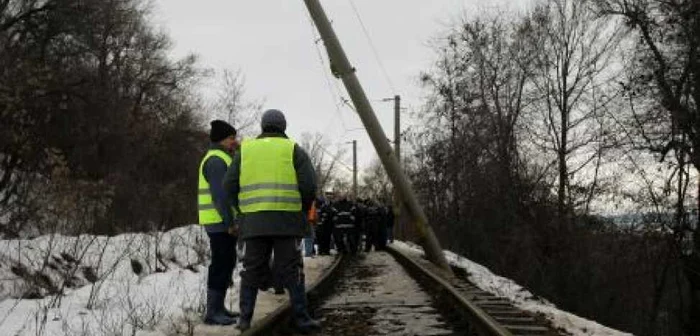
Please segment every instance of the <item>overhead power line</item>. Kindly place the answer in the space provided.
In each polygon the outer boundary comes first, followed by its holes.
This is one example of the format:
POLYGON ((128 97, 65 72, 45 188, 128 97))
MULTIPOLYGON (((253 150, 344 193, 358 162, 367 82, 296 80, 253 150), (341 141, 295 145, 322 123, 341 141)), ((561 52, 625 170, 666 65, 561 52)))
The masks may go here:
MULTIPOLYGON (((321 69, 322 75, 323 75, 330 95, 334 105, 335 105, 335 112, 340 121, 342 127, 345 135, 347 132, 347 127, 341 113, 340 108, 344 103, 345 99, 340 93, 334 92, 332 82, 326 70, 326 64, 323 58, 323 55, 319 48, 318 43, 322 40, 316 36, 316 30, 313 22, 311 18, 307 16, 309 20, 311 27, 312 36, 314 47, 316 51, 321 69)), ((337 86, 336 84, 336 89, 340 89, 337 86)))
POLYGON ((391 79, 388 74, 385 67, 373 42, 368 30, 365 25, 357 8, 353 0, 348 0, 361 26, 365 36, 366 37, 376 59, 380 67, 384 77, 393 93, 396 94, 396 90, 391 79))

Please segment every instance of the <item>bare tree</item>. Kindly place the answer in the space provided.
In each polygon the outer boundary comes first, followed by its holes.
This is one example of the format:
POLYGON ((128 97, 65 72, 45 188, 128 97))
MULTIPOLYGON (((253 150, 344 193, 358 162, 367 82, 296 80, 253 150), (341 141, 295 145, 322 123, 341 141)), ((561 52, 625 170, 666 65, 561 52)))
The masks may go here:
MULTIPOLYGON (((47 13, 56 10, 56 1, 20 0, 0 0, 0 68, 3 72, 0 76, 0 122, 3 126, 3 131, 0 135, 0 211, 8 211, 13 204, 20 201, 22 179, 20 175, 28 170, 40 170, 45 167, 41 159, 41 148, 45 148, 43 139, 22 136, 32 127, 39 128, 46 126, 45 111, 39 115, 33 114, 25 98, 31 87, 31 80, 36 85, 47 80, 47 72, 36 66, 27 55, 38 46, 46 47, 48 43, 34 37, 41 34, 43 26, 36 24, 43 21, 47 13)), ((30 104, 34 107, 39 104, 30 104)))
MULTIPOLYGON (((54 162, 64 162, 69 179, 103 186, 101 197, 110 198, 109 208, 93 229, 108 233, 132 229, 139 230, 150 229, 151 223, 174 225, 173 219, 191 222, 196 212, 186 207, 171 205, 175 203, 188 203, 197 196, 189 182, 196 179, 189 163, 198 159, 204 137, 194 112, 199 108, 193 88, 202 74, 193 55, 174 61, 167 56, 171 44, 167 36, 150 26, 148 3, 131 0, 110 1, 104 0, 79 1, 27 0, 0 0, 0 122, 6 130, 0 134, 0 212, 5 213, 3 227, 22 227, 22 222, 32 222, 39 208, 32 201, 37 199, 36 181, 51 183, 54 162), (153 196, 165 186, 184 191, 165 198, 153 196), (168 209, 166 214, 152 209, 168 209)), ((12 230, 4 230, 7 235, 18 235, 12 230)))
POLYGON ((466 132, 474 132, 471 138, 482 143, 478 143, 494 163, 498 178, 493 180, 495 188, 494 193, 503 196, 504 211, 499 211, 504 217, 497 222, 513 224, 518 220, 515 212, 517 199, 514 186, 519 162, 518 133, 522 115, 529 101, 526 85, 533 79, 534 63, 537 52, 529 43, 532 32, 531 22, 526 19, 519 20, 512 18, 506 12, 498 12, 484 18, 464 22, 458 35, 463 49, 462 53, 465 70, 461 75, 462 85, 472 92, 472 107, 483 119, 483 129, 467 128, 466 132))
MULTIPOLYGON (((612 59, 621 35, 615 22, 606 18, 597 17, 592 10, 591 1, 547 0, 534 11, 530 28, 534 30, 531 42, 539 52, 534 59, 536 75, 531 82, 534 87, 537 99, 531 107, 532 113, 539 116, 531 120, 540 124, 532 128, 540 147, 554 155, 557 169, 557 203, 561 227, 571 226, 571 211, 574 205, 572 186, 577 174, 589 167, 601 156, 597 149, 604 131, 599 122, 601 108, 606 105, 605 87, 616 75, 612 59)), ((591 182, 589 188, 595 184, 591 182)))
MULTIPOLYGON (((590 1, 543 0, 529 13, 512 17, 499 13, 471 17, 438 41, 435 66, 422 78, 430 96, 424 110, 417 114, 424 127, 413 131, 408 138, 416 152, 406 157, 410 175, 433 223, 438 223, 437 234, 448 247, 514 278, 563 307, 615 327, 642 334, 667 335, 679 334, 675 312, 683 305, 683 279, 678 276, 666 226, 631 227, 619 224, 614 214, 596 214, 613 193, 641 209, 657 209, 656 216, 632 216, 642 223, 671 223, 663 210, 676 199, 673 191, 688 189, 688 166, 670 162, 662 165, 649 165, 635 157, 630 164, 630 171, 643 170, 651 175, 611 184, 611 178, 622 177, 621 169, 609 169, 612 160, 639 154, 640 145, 625 137, 630 131, 617 128, 630 113, 619 87, 628 60, 618 58, 620 42, 629 43, 618 19, 596 16, 590 1), (670 166, 676 173, 662 181, 657 178, 670 166), (638 191, 621 184, 636 183, 638 191)), ((652 110, 656 115, 647 115, 635 122, 648 121, 647 135, 662 138, 666 118, 659 118, 659 109, 652 110)))
MULTIPOLYGON (((522 115, 531 99, 526 89, 534 74, 534 58, 537 51, 531 44, 533 29, 528 19, 512 17, 503 11, 482 18, 464 19, 445 39, 439 40, 437 48, 439 58, 433 70, 421 76, 423 83, 432 93, 421 117, 427 127, 414 137, 423 166, 415 181, 427 193, 425 201, 432 205, 434 219, 448 240, 458 239, 450 234, 447 225, 464 225, 476 236, 483 230, 497 230, 518 221, 518 175, 522 173, 518 140, 522 115), (495 204, 499 205, 498 211, 486 211, 495 204)), ((475 250, 491 247, 478 245, 484 240, 478 240, 476 244, 468 244, 475 250)))
MULTIPOLYGON (((700 335, 700 326, 696 321, 700 320, 700 227, 696 218, 692 223, 688 219, 685 201, 687 190, 684 182, 693 177, 685 172, 685 166, 691 164, 696 180, 700 169, 700 120, 697 113, 700 96, 700 2, 693 0, 597 0, 602 15, 622 18, 626 25, 639 41, 633 60, 635 65, 630 72, 630 79, 626 85, 632 111, 646 141, 648 150, 659 155, 662 161, 672 153, 679 169, 673 172, 678 176, 676 189, 679 193, 676 201, 674 230, 683 243, 677 245, 685 267, 685 273, 690 285, 690 313, 688 317, 688 331, 695 335, 700 335)), ((695 195, 694 211, 700 208, 700 188, 695 195)), ((699 188, 700 183, 694 183, 699 188)))
POLYGON ((258 131, 256 127, 262 111, 263 100, 249 100, 245 92, 245 78, 240 69, 236 70, 225 69, 221 74, 218 92, 214 107, 216 114, 221 116, 225 120, 236 127, 239 132, 243 134, 254 133, 258 131))
POLYGON ((325 190, 330 185, 336 174, 336 170, 346 151, 340 148, 330 149, 330 143, 322 133, 303 133, 300 143, 300 146, 305 149, 310 158, 316 173, 316 179, 319 191, 325 190))
POLYGON ((360 194, 366 197, 385 204, 392 199, 392 186, 386 172, 381 163, 377 158, 371 162, 369 167, 362 173, 362 184, 360 187, 360 194))

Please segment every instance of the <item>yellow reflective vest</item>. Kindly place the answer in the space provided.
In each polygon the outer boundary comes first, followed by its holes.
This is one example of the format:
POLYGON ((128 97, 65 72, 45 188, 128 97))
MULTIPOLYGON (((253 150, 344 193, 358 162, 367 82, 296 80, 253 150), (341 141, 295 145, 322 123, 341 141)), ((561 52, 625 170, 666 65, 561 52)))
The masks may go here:
POLYGON ((243 214, 265 211, 277 211, 298 212, 302 210, 301 197, 293 161, 295 143, 289 139, 270 137, 243 141, 240 151, 241 155, 240 178, 240 190, 238 195, 239 207, 243 214))
MULTIPOLYGON (((210 189, 210 185, 205 178, 203 170, 206 161, 213 156, 220 158, 226 163, 227 167, 231 165, 232 159, 230 155, 223 150, 215 149, 210 149, 206 154, 201 161, 199 168, 198 199, 198 216, 200 225, 212 225, 221 223, 223 220, 221 216, 216 209, 210 189)), ((221 183, 224 181, 219 181, 216 183, 221 183)), ((231 212, 235 215, 235 210, 231 212)))

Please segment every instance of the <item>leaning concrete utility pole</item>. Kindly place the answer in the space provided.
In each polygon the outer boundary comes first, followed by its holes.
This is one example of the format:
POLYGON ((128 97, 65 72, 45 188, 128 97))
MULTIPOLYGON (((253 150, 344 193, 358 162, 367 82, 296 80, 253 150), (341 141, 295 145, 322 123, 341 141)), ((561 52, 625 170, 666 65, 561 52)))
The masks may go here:
POLYGON ((452 272, 436 237, 428 223, 427 218, 397 160, 383 130, 355 73, 323 9, 318 0, 304 0, 305 3, 327 49, 331 65, 331 71, 337 77, 341 78, 366 129, 371 139, 379 157, 392 182, 394 188, 399 190, 409 213, 418 230, 420 243, 424 249, 426 258, 442 268, 448 273, 452 272))

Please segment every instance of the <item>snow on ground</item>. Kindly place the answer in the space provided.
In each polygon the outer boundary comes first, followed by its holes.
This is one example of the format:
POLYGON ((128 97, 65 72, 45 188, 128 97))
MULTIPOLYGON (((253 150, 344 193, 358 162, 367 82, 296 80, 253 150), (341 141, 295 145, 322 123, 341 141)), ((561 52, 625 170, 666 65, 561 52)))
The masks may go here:
MULTIPOLYGON (((192 225, 163 233, 141 234, 126 234, 113 237, 84 235, 76 237, 49 235, 30 240, 0 240, 0 328, 2 335, 125 335, 156 336, 178 334, 190 334, 197 330, 204 307, 207 262, 209 258, 208 241, 200 227, 192 225)), ((599 335, 608 336, 631 335, 620 332, 560 310, 545 300, 539 299, 511 280, 495 275, 484 267, 449 251, 445 251, 448 262, 467 270, 471 281, 484 290, 509 299, 524 310, 544 314, 553 324, 577 336, 599 335)), ((305 267, 310 278, 314 278, 331 262, 330 258, 305 259, 305 267)), ((230 292, 226 304, 230 307, 237 307, 237 295, 238 275, 234 273, 234 287, 230 292)), ((419 254, 423 251, 418 246, 396 241, 395 246, 419 254)), ((279 302, 279 297, 270 299, 269 310, 273 310, 279 302)), ((259 318, 265 309, 261 306, 259 318)))
MULTIPOLYGON (((167 231, 148 234, 126 234, 112 237, 85 235, 74 237, 55 235, 42 236, 32 240, 0 240, 0 335, 127 335, 150 336, 199 334, 204 306, 207 269, 209 258, 208 238, 199 226, 192 225, 167 231)), ((305 258, 305 268, 310 279, 315 279, 333 260, 329 258, 305 258)), ((282 297, 272 297, 266 305, 266 293, 260 296, 259 317, 276 308, 282 297)), ((237 311, 238 267, 234 276, 234 287, 227 293, 227 306, 237 311)), ((213 327, 213 334, 218 334, 225 329, 213 327)))
POLYGON ((178 324, 186 312, 202 312, 208 250, 208 243, 201 228, 193 225, 172 230, 164 233, 142 234, 126 234, 113 237, 83 235, 76 237, 49 235, 30 240, 0 240, 0 327, 5 335, 120 335, 143 334, 140 330, 165 330, 178 324))
MULTIPOLYGON (((551 322, 553 326, 563 329, 575 336, 628 336, 633 335, 606 327, 600 324, 561 310, 557 309, 555 305, 543 299, 538 298, 512 280, 493 274, 489 269, 450 251, 445 250, 446 259, 450 264, 463 268, 467 271, 469 280, 481 289, 501 297, 507 298, 520 308, 526 311, 544 314, 551 322)), ((423 250, 415 244, 395 241, 393 245, 398 248, 412 252, 423 256, 423 250)))

